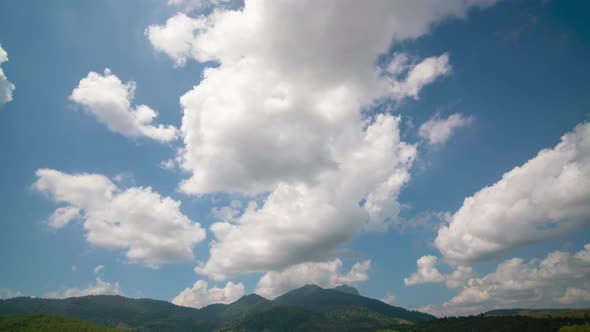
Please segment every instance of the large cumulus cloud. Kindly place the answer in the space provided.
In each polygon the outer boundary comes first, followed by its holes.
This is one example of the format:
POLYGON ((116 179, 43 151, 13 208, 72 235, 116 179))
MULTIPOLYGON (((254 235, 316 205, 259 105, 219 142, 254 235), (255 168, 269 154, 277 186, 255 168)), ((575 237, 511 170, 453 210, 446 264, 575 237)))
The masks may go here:
POLYGON ((450 223, 439 230, 435 243, 446 260, 451 263, 467 264, 482 260, 512 248, 544 240, 577 229, 590 221, 590 156, 590 123, 583 123, 562 137, 560 143, 553 148, 540 151, 534 158, 504 174, 501 180, 490 186, 484 188, 465 200, 462 206, 452 217, 450 223))
POLYGON ((451 71, 448 54, 438 54, 422 60, 410 61, 408 56, 398 55, 384 65, 376 65, 378 56, 386 52, 393 42, 417 38, 428 32, 431 26, 449 17, 463 17, 471 6, 488 6, 494 1, 375 1, 370 7, 356 1, 269 1, 247 0, 241 10, 215 9, 209 15, 196 18, 181 14, 169 19, 165 25, 148 27, 145 33, 155 49, 170 56, 178 67, 190 59, 218 64, 205 69, 201 82, 180 99, 184 114, 181 128, 184 145, 179 156, 180 166, 192 175, 180 184, 180 190, 188 194, 201 195, 213 192, 229 192, 248 196, 263 193, 267 198, 257 205, 249 204, 245 211, 234 218, 213 224, 210 229, 216 237, 211 243, 210 259, 197 267, 196 272, 220 279, 256 271, 280 271, 292 265, 310 261, 328 261, 335 255, 336 249, 362 230, 384 230, 397 221, 400 207, 397 198, 402 188, 410 179, 409 171, 416 156, 416 147, 400 140, 399 126, 400 118, 389 114, 368 115, 365 110, 385 101, 400 101, 406 98, 418 99, 423 89, 451 71))

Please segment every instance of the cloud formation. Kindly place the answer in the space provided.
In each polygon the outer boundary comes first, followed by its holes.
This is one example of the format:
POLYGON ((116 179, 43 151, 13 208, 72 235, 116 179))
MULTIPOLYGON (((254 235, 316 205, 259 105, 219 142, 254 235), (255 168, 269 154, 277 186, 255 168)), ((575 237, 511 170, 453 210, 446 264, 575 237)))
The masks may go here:
POLYGON ((104 281, 100 278, 96 278, 94 283, 89 284, 87 288, 70 288, 63 291, 53 292, 48 293, 44 296, 47 298, 61 298, 78 297, 92 295, 123 295, 118 282, 115 282, 114 284, 104 281))
POLYGON ((401 54, 397 54, 392 60, 386 69, 392 76, 392 81, 393 99, 401 100, 407 97, 418 99, 420 91, 427 85, 432 83, 440 77, 449 74, 451 69, 449 62, 448 54, 444 54, 427 58, 415 65, 408 65, 408 56, 401 54), (399 80, 398 76, 405 73, 405 79, 399 80))
POLYGON ((102 271, 104 270, 105 266, 101 264, 101 265, 96 266, 94 269, 94 273, 97 274, 102 271))
POLYGON ((420 309, 438 316, 474 314, 492 309, 503 308, 586 307, 590 298, 590 244, 586 244, 583 249, 574 254, 562 251, 555 251, 550 253, 542 259, 532 259, 527 262, 520 258, 509 259, 498 265, 495 271, 482 277, 475 276, 469 268, 462 267, 459 273, 455 272, 444 276, 449 288, 457 289, 460 293, 441 305, 430 305, 420 309), (463 281, 449 284, 448 280, 456 277, 462 275, 463 281))
POLYGON ((571 305, 575 303, 590 303, 590 289, 584 289, 573 287, 568 287, 563 297, 559 298, 559 302, 567 305, 571 305))
POLYGON ((334 256, 334 250, 363 229, 383 231, 398 221, 399 205, 397 198, 402 187, 410 178, 409 172, 416 154, 415 146, 402 142, 399 136, 399 117, 383 114, 369 117, 362 111, 386 100, 417 99, 422 88, 450 71, 447 54, 428 58, 416 64, 400 61, 400 69, 378 68, 375 64, 378 56, 387 51, 393 42, 417 38, 428 32, 431 26, 449 17, 464 17, 471 6, 490 6, 494 1, 395 2, 379 1, 367 6, 355 1, 268 1, 246 0, 243 8, 236 10, 219 9, 206 16, 192 18, 182 13, 171 18, 162 26, 152 25, 144 31, 155 49, 168 55, 176 65, 182 65, 189 59, 220 64, 204 70, 202 81, 180 99, 184 114, 181 130, 185 142, 180 154, 180 166, 193 175, 181 183, 180 190, 188 194, 200 195, 215 192, 225 192, 246 195, 267 194, 263 204, 250 204, 240 216, 211 226, 216 239, 211 244, 210 259, 196 268, 197 272, 218 279, 259 271, 278 271, 306 261, 324 261, 334 256))
POLYGON ((55 229, 59 229, 63 227, 72 221, 76 219, 80 218, 80 209, 72 206, 65 207, 61 207, 56 209, 49 218, 48 223, 49 226, 55 229))
POLYGON ((136 84, 132 81, 124 83, 108 69, 104 70, 104 76, 92 71, 81 80, 70 96, 70 100, 80 105, 111 131, 131 138, 146 137, 161 142, 169 142, 178 138, 178 130, 173 126, 156 125, 152 124, 158 113, 146 105, 130 106, 134 96, 136 84))
POLYGON ((354 284, 368 280, 367 272, 370 268, 371 264, 370 260, 355 263, 351 269, 347 272, 341 272, 342 262, 339 258, 328 262, 312 262, 304 263, 292 266, 280 272, 271 271, 264 274, 259 281, 256 287, 255 293, 267 298, 272 299, 290 290, 301 287, 307 284, 315 284, 321 287, 330 288, 344 284, 354 284))
POLYGON ((175 297, 171 302, 177 305, 189 307, 200 308, 210 304, 219 303, 228 304, 234 302, 244 296, 245 292, 244 286, 241 282, 237 284, 230 282, 228 282, 224 288, 216 288, 218 287, 208 288, 207 282, 199 279, 193 286, 192 288, 187 288, 175 297))
POLYGON ((218 207, 213 207, 211 210, 211 214, 214 219, 218 221, 224 221, 228 222, 234 219, 241 213, 242 209, 242 205, 241 201, 237 200, 232 200, 228 206, 218 207))
POLYGON ((392 305, 397 301, 397 297, 394 295, 388 294, 387 296, 379 300, 387 304, 392 305))
MULTIPOLYGON (((15 85, 10 82, 4 73, 2 67, 0 67, 0 107, 5 104, 9 102, 13 99, 13 92, 15 89, 15 85)), ((8 61, 8 55, 6 51, 0 46, 0 64, 8 61)))
POLYGON ((417 272, 413 273, 410 277, 404 279, 405 285, 414 285, 426 283, 437 282, 443 281, 444 279, 443 275, 441 274, 435 266, 438 264, 438 259, 434 256, 430 255, 428 256, 424 256, 417 260, 417 272))
MULTIPOLYGON (((36 171, 37 180, 32 187, 38 191, 44 193, 55 202, 68 204, 64 209, 78 211, 86 232, 85 237, 88 242, 99 247, 125 249, 127 258, 133 262, 139 262, 151 267, 156 267, 160 264, 194 260, 193 245, 205 239, 205 232, 198 223, 193 222, 180 211, 180 203, 168 197, 163 197, 149 187, 135 187, 120 189, 105 176, 97 174, 67 174, 53 169, 40 169, 36 171)), ((53 215, 64 215, 60 211, 59 207, 53 215)))
POLYGON ((555 148, 540 151, 536 157, 504 174, 501 180, 465 199, 463 206, 453 215, 449 224, 439 229, 435 244, 447 262, 455 264, 470 264, 504 252, 509 249, 544 240, 578 229, 590 221, 590 153, 590 123, 584 123, 579 125, 572 131, 562 136, 561 141, 555 148))
POLYGON ((421 125, 419 129, 419 136, 426 140, 431 145, 440 145, 445 143, 453 134, 456 129, 467 125, 472 122, 472 118, 463 115, 459 113, 455 113, 444 119, 443 119, 437 114, 421 125))

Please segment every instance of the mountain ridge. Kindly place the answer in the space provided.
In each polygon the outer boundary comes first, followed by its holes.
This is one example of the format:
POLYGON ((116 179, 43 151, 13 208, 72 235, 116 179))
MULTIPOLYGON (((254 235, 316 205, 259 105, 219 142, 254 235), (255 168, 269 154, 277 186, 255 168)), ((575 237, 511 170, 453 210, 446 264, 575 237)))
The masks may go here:
POLYGON ((119 327, 153 331, 215 331, 233 322, 240 322, 246 318, 257 323, 264 316, 267 321, 276 320, 276 316, 267 313, 277 312, 303 320, 311 325, 332 321, 335 313, 344 312, 351 317, 372 317, 367 324, 374 322, 379 324, 393 322, 416 322, 436 318, 431 315, 388 305, 381 301, 350 293, 352 289, 325 289, 315 285, 307 285, 300 288, 292 290, 272 300, 267 299, 257 294, 248 294, 229 304, 212 304, 199 309, 175 305, 166 301, 150 299, 132 299, 117 295, 93 295, 60 299, 48 299, 24 297, 0 300, 0 314, 50 314, 76 318, 110 327, 119 327))

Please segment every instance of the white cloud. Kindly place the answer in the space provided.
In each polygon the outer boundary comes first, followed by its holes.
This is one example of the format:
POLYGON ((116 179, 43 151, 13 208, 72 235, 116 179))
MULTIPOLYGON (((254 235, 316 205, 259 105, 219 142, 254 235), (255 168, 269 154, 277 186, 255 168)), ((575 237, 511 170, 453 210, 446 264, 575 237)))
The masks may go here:
POLYGON ((163 161, 158 165, 163 169, 168 170, 172 170, 176 168, 176 164, 174 160, 173 159, 170 159, 163 161))
POLYGON ((395 295, 387 294, 387 296, 379 300, 390 305, 392 305, 397 301, 397 297, 395 295))
POLYGON ((290 265, 312 260, 324 260, 333 254, 334 249, 360 232, 363 226, 367 229, 385 230, 390 224, 395 222, 400 206, 396 199, 401 188, 409 179, 409 170, 415 155, 415 147, 399 142, 398 118, 380 115, 364 134, 362 142, 355 152, 346 155, 339 169, 323 173, 315 184, 297 183, 280 183, 270 194, 261 208, 251 202, 242 214, 232 222, 216 222, 210 228, 216 239, 211 244, 211 257, 207 263, 199 266, 196 271, 216 279, 252 272, 283 269, 290 265), (364 199, 365 203, 360 207, 359 202, 364 199))
POLYGON ((0 64, 8 61, 8 55, 6 51, 0 46, 0 64))
POLYGON ((405 285, 414 285, 433 282, 440 282, 444 280, 443 276, 435 266, 438 264, 438 259, 434 256, 430 255, 428 256, 424 256, 417 260, 417 272, 413 273, 409 278, 404 278, 405 285))
POLYGON ((355 263, 349 272, 346 274, 338 277, 338 282, 346 284, 352 284, 367 281, 368 279, 367 271, 371 268, 371 260, 366 260, 364 261, 355 263))
POLYGON ((430 255, 426 256, 423 256, 417 260, 417 272, 413 273, 410 277, 404 279, 405 286, 421 285, 419 284, 445 282, 448 288, 454 289, 462 287, 467 281, 475 276, 470 266, 458 266, 451 274, 443 274, 438 270, 436 266, 439 265, 439 261, 437 257, 430 255))
POLYGON ((375 66, 377 57, 388 50, 392 42, 417 38, 428 32, 431 26, 449 17, 464 17, 470 5, 488 6, 494 1, 395 2, 378 0, 369 7, 355 1, 267 1, 247 0, 240 10, 214 10, 210 15, 193 18, 180 14, 168 20, 164 26, 148 26, 146 34, 155 49, 167 54, 180 66, 190 58, 200 62, 217 62, 219 66, 206 68, 200 83, 181 98, 184 115, 181 129, 185 145, 180 154, 180 166, 193 175, 180 184, 183 193, 199 195, 215 192, 224 192, 248 195, 265 194, 266 200, 256 206, 251 205, 232 222, 219 222, 210 226, 216 240, 211 243, 210 260, 199 266, 197 272, 219 279, 257 271, 280 271, 292 265, 308 261, 324 261, 334 257, 334 250, 364 229, 383 231, 399 221, 400 204, 396 201, 400 191, 410 178, 409 170, 416 155, 415 146, 402 142, 399 136, 399 117, 383 113, 369 119, 362 111, 386 99, 418 98, 421 89, 450 70, 447 54, 429 58, 415 65, 407 63, 394 75, 375 66))
POLYGON ((103 265, 99 265, 94 268, 94 273, 97 274, 100 272, 104 270, 105 266, 103 265))
POLYGON ((62 228, 66 225, 71 221, 75 219, 80 218, 80 209, 72 206, 66 207, 61 207, 55 210, 53 214, 49 218, 48 225, 53 228, 58 229, 62 228))
POLYGON ((452 217, 450 224, 439 229, 435 244, 446 260, 451 263, 467 264, 491 257, 512 248, 544 240, 578 229, 590 221, 590 153, 590 123, 583 123, 562 137, 560 143, 554 148, 540 151, 536 157, 504 174, 501 180, 491 186, 482 189, 471 197, 466 198, 462 206, 452 217))
POLYGON ((130 261, 139 262, 152 267, 165 263, 194 260, 192 247, 205 238, 205 232, 198 223, 194 223, 180 211, 180 203, 168 197, 163 197, 149 187, 135 187, 120 189, 105 176, 97 174, 68 174, 50 169, 39 169, 36 173, 38 179, 33 186, 37 191, 47 194, 50 199, 60 203, 66 203, 69 207, 82 211, 81 217, 86 232, 85 237, 88 242, 99 247, 127 249, 126 256, 130 261))
POLYGON ((116 282, 113 284, 103 280, 99 278, 96 278, 94 283, 89 284, 87 288, 70 288, 63 291, 54 292, 50 292, 45 295, 46 298, 61 298, 78 297, 92 295, 123 295, 118 282, 116 282))
POLYGON ((217 221, 221 221, 228 222, 234 220, 240 213, 242 209, 242 203, 237 200, 232 200, 228 206, 220 207, 222 208, 214 207, 211 210, 211 214, 213 218, 217 221))
POLYGON ((228 304, 234 302, 242 297, 245 293, 245 289, 242 283, 235 284, 229 281, 224 288, 208 288, 208 283, 202 280, 198 280, 193 286, 192 288, 187 288, 175 297, 171 302, 177 305, 189 307, 200 308, 209 305, 209 304, 220 303, 228 304))
MULTIPOLYGON (((5 75, 3 70, 0 66, 0 106, 1 106, 9 102, 13 99, 13 92, 15 88, 15 85, 11 83, 5 75)), ((8 55, 6 51, 0 46, 0 64, 8 61, 8 55)))
POLYGON ((421 309, 438 316, 474 314, 493 309, 523 307, 528 308, 561 307, 565 305, 577 307, 587 306, 590 301, 590 260, 585 260, 590 254, 590 243, 584 249, 575 254, 561 251, 550 252, 544 259, 532 259, 527 262, 520 258, 509 259, 498 265, 496 271, 479 278, 472 273, 470 268, 462 267, 463 271, 444 276, 448 287, 458 289, 460 293, 441 305, 430 305, 421 309), (449 284, 448 279, 456 278, 460 274, 462 281, 449 284))
POLYGON ((559 298, 559 302, 569 305, 577 303, 590 303, 590 290, 586 289, 582 289, 573 287, 568 287, 563 297, 559 298))
POLYGON ((176 66, 182 66, 186 63, 186 59, 192 51, 193 46, 192 43, 196 32, 203 28, 203 24, 199 21, 191 18, 184 14, 179 14, 168 19, 164 27, 156 26, 150 26, 145 30, 145 34, 156 50, 165 53, 174 60, 176 66))
POLYGON ((405 53, 395 53, 390 60, 388 65, 385 71, 394 77, 399 77, 402 73, 407 72, 410 67, 410 60, 411 60, 409 55, 405 53))
MULTIPOLYGON (((24 296, 20 291, 15 291, 5 288, 0 288, 0 299, 7 299, 24 296)), ((1 53, 0 56, 1 58, 1 53)))
POLYGON ((403 57, 400 59, 399 55, 395 57, 388 67, 388 72, 394 75, 395 78, 392 80, 393 98, 400 100, 407 97, 411 97, 415 99, 419 99, 419 93, 425 86, 432 83, 438 78, 451 72, 451 67, 448 62, 448 54, 443 54, 438 57, 434 56, 425 59, 416 65, 408 68, 403 57), (396 76, 405 71, 408 70, 406 78, 400 81, 396 76))
POLYGON ((72 265, 71 270, 72 272, 76 272, 77 270, 77 266, 76 265, 72 265))
POLYGON ((472 117, 466 117, 459 113, 454 113, 445 119, 441 119, 439 115, 437 114, 421 125, 419 129, 419 135, 427 141, 431 145, 437 145, 444 144, 452 135, 456 129, 470 124, 472 121, 472 117))
POLYGON ((310 262, 298 264, 279 272, 275 271, 271 271, 264 274, 259 281, 256 287, 255 293, 268 298, 272 299, 290 290, 301 287, 307 284, 315 284, 322 287, 331 288, 343 284, 353 284, 368 280, 367 272, 370 268, 371 264, 370 260, 358 262, 346 273, 341 272, 342 262, 339 258, 328 262, 310 262))
POLYGON ((87 77, 82 79, 69 98, 74 102, 82 106, 100 122, 107 126, 109 130, 131 138, 146 137, 162 142, 168 142, 178 138, 178 130, 173 126, 151 125, 158 113, 146 105, 131 106, 135 90, 135 82, 131 81, 123 84, 120 79, 106 68, 103 76, 95 72, 90 72, 87 77))
POLYGON ((453 289, 457 289, 462 287, 467 284, 468 281, 475 277, 472 267, 468 266, 459 266, 450 274, 444 275, 444 279, 447 287, 453 289))

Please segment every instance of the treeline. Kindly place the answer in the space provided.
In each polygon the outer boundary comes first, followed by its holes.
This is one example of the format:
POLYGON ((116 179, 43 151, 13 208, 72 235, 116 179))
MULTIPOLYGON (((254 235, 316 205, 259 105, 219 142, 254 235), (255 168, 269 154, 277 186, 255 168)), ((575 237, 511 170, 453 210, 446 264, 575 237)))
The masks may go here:
POLYGON ((522 316, 490 316, 478 315, 480 316, 456 317, 450 317, 442 318, 426 322, 421 322, 410 326, 406 326, 397 329, 404 332, 432 332, 443 331, 466 332, 549 332, 590 332, 589 326, 590 321, 586 318, 555 317, 547 318, 538 318, 522 316))
POLYGON ((0 331, 13 332, 43 332, 47 331, 74 332, 113 332, 122 331, 122 330, 110 328, 73 318, 53 315, 0 315, 0 331))

